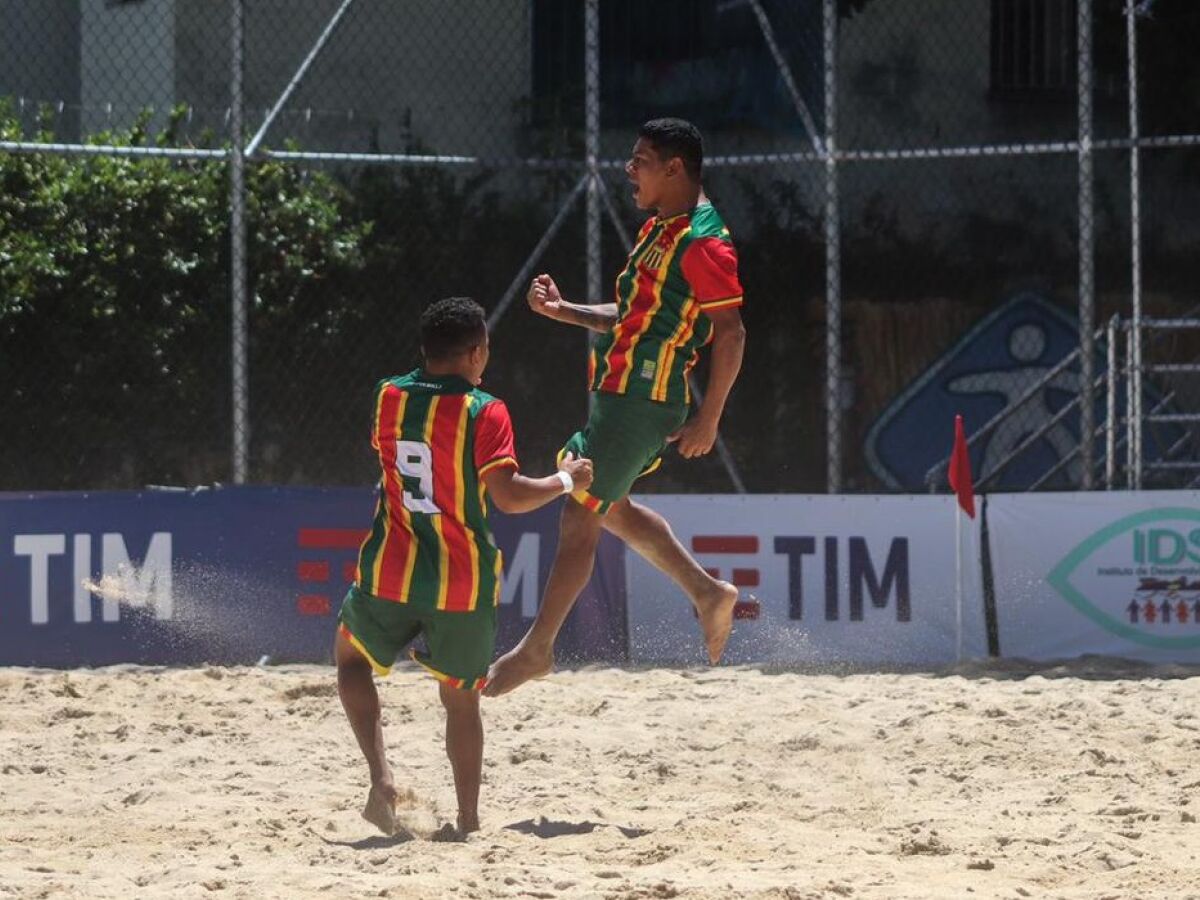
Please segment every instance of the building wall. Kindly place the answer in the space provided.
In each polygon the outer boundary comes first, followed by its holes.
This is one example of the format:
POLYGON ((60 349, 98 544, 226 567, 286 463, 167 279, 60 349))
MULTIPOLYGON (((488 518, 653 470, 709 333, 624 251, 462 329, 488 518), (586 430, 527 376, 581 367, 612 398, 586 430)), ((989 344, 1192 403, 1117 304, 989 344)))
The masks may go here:
POLYGON ((162 124, 166 112, 175 101, 175 0, 137 0, 117 4, 109 0, 80 0, 81 18, 79 61, 83 111, 82 126, 85 134, 107 129, 128 126, 140 111, 147 108, 155 110, 155 124, 162 124))
POLYGON ((55 114, 57 132, 67 140, 78 138, 80 89, 79 55, 80 23, 79 0, 0 0, 0 97, 9 96, 18 104, 20 97, 26 100, 25 122, 32 125, 34 118, 30 110, 43 103, 56 110, 62 104, 62 115, 55 114))

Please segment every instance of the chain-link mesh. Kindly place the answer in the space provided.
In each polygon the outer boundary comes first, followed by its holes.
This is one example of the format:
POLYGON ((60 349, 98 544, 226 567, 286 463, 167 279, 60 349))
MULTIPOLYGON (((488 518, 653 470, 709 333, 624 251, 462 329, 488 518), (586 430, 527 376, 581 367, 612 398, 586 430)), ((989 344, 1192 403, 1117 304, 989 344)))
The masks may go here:
POLYGON ((358 483, 373 477, 364 406, 374 380, 417 364, 415 325, 420 308, 438 297, 467 293, 498 314, 487 386, 511 402, 526 464, 541 471, 586 414, 584 333, 535 317, 523 306, 525 276, 549 270, 572 299, 611 300, 588 294, 588 251, 599 251, 602 291, 608 293, 639 223, 621 168, 642 120, 662 115, 690 117, 706 134, 706 187, 738 244, 750 345, 724 424, 724 452, 690 464, 672 458, 645 490, 922 490, 948 449, 950 422, 931 399, 931 383, 962 405, 986 488, 1069 487, 1082 483, 1080 313, 1095 324, 1092 461, 1097 482, 1132 483, 1138 454, 1145 485, 1186 484, 1199 474, 1190 412, 1200 406, 1199 332, 1154 322, 1198 315, 1194 211, 1200 200, 1200 10, 1186 0, 1140 0, 1132 10, 1120 0, 770 0, 596 0, 598 51, 587 41, 588 1, 242 0, 248 328, 246 380, 234 379, 230 180, 234 0, 0 0, 0 424, 0 490, 229 481, 234 471, 233 395, 247 399, 247 479, 272 483, 358 483), (597 146, 601 220, 597 248, 586 224, 588 147, 597 146), (598 128, 588 132, 589 70, 597 73, 598 128), (1131 318, 1142 322, 1142 344, 1129 343, 1131 318), (1106 328, 1119 315, 1112 355, 1106 328), (1092 85, 1080 104, 1081 72, 1092 85))

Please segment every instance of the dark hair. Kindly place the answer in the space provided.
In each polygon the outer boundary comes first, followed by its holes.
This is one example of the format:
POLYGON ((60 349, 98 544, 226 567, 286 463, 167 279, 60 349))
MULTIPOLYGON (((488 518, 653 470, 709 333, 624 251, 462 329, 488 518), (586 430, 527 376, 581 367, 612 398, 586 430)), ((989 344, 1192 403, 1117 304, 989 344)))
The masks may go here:
POLYGON ((686 120, 675 118, 661 118, 648 121, 639 128, 639 136, 653 145, 659 156, 664 161, 674 157, 680 158, 688 175, 697 182, 701 179, 703 159, 703 140, 700 132, 696 126, 686 120))
POLYGON ((469 297, 452 297, 435 302, 425 309, 420 319, 420 337, 422 350, 426 360, 444 360, 468 351, 482 342, 487 330, 484 309, 469 297))

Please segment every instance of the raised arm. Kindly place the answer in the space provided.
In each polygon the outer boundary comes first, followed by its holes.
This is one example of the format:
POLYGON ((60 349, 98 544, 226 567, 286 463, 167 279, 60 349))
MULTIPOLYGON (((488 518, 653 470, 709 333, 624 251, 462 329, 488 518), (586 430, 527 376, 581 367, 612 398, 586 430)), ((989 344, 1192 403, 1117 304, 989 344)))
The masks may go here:
POLYGON ((575 304, 564 300, 556 284, 548 274, 542 274, 534 278, 527 294, 527 301, 534 311, 556 321, 579 326, 603 333, 610 331, 617 320, 617 307, 616 303, 592 304, 575 304))

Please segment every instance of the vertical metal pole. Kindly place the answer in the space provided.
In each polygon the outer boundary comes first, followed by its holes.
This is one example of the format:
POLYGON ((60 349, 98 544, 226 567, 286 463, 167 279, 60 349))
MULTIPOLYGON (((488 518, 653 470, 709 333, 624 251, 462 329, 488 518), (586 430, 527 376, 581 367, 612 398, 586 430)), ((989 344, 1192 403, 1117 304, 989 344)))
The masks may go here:
POLYGON ((1135 450, 1132 430, 1135 417, 1134 401, 1135 387, 1133 378, 1134 360, 1134 347, 1133 332, 1131 327, 1127 327, 1126 332, 1125 364, 1126 406, 1126 464, 1127 488, 1134 489, 1134 458, 1135 450))
MULTIPOLYGON (((597 166, 600 144, 600 107, 599 0, 585 0, 585 147, 587 171, 591 174, 587 184, 586 205, 586 261, 587 297, 585 302, 594 303, 602 300, 601 193, 603 189, 597 166)), ((593 340, 591 331, 585 329, 586 351, 590 359, 593 340)), ((589 392, 589 407, 593 395, 589 392)))
POLYGON ((963 610, 964 602, 963 547, 962 506, 955 500, 955 513, 956 587, 956 661, 961 663, 963 659, 963 610))
POLYGON ((243 117, 244 28, 244 0, 232 0, 231 85, 230 223, 231 257, 230 279, 232 306, 231 354, 232 376, 232 479, 235 484, 244 484, 247 478, 248 458, 247 312, 246 210, 243 117))
POLYGON ((1142 387, 1143 364, 1142 357, 1142 267, 1140 233, 1140 169, 1138 89, 1136 22, 1136 4, 1128 1, 1126 9, 1130 146, 1131 268, 1131 329, 1129 338, 1133 348, 1133 368, 1130 376, 1133 416, 1130 422, 1130 441, 1133 446, 1133 468, 1132 481, 1134 489, 1141 489, 1143 472, 1142 409, 1143 392, 1142 387))
POLYGON ((1094 208, 1092 88, 1092 0, 1079 0, 1077 9, 1078 168, 1079 240, 1079 335, 1081 356, 1080 413, 1082 474, 1080 487, 1085 490, 1093 488, 1094 472, 1094 330, 1094 235, 1093 230, 1094 208))
POLYGON ((840 493, 842 485, 841 444, 841 296, 840 273, 840 220, 836 142, 837 18, 837 0, 824 0, 823 9, 824 52, 825 177, 826 199, 825 223, 826 261, 826 343, 827 359, 826 382, 827 448, 827 489, 829 493, 840 493))
POLYGON ((1106 437, 1105 468, 1105 486, 1107 490, 1112 490, 1116 474, 1117 382, 1117 342, 1119 335, 1119 315, 1114 315, 1109 322, 1107 332, 1107 345, 1106 392, 1107 396, 1105 433, 1106 437))

